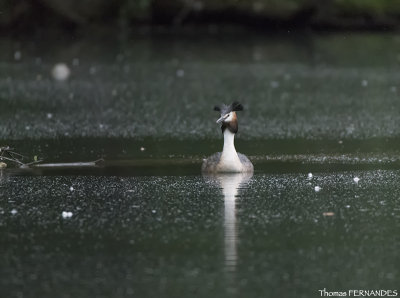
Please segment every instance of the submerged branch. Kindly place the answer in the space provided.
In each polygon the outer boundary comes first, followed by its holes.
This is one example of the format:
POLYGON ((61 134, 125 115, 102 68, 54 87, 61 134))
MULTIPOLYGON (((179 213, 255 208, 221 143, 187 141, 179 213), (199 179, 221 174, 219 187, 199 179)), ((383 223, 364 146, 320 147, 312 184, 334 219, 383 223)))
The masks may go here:
POLYGON ((98 160, 89 162, 80 162, 60 163, 43 163, 35 164, 30 167, 35 168, 73 168, 80 167, 78 168, 85 167, 95 167, 100 166, 102 162, 104 162, 103 158, 98 160))
MULTIPOLYGON (((81 162, 59 163, 42 163, 43 160, 37 160, 36 155, 34 161, 28 162, 24 162, 24 159, 27 159, 27 157, 23 155, 13 151, 14 149, 8 146, 0 147, 0 161, 6 161, 11 162, 17 164, 21 168, 77 168, 96 167, 101 165, 104 161, 103 159, 99 159, 94 161, 86 162, 81 162)), ((4 164, 3 168, 7 166, 7 164, 3 163, 4 164)))

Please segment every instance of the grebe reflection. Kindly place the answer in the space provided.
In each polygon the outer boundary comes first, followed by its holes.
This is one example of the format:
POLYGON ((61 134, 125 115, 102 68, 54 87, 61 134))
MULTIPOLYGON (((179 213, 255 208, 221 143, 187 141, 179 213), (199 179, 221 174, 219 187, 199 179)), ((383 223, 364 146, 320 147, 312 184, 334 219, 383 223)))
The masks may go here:
POLYGON ((209 175, 211 174, 204 174, 203 177, 210 182, 215 183, 221 187, 224 198, 224 244, 225 266, 226 271, 235 271, 238 258, 237 250, 238 236, 238 231, 236 215, 236 200, 240 187, 244 189, 254 173, 243 172, 241 173, 219 174, 209 175))

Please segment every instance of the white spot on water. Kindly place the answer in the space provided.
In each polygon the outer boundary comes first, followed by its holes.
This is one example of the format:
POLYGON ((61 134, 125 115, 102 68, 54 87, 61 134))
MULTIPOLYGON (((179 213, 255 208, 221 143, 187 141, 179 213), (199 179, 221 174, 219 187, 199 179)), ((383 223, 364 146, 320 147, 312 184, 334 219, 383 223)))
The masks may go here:
POLYGON ((70 190, 71 192, 75 190, 74 189, 71 185, 70 190))
POLYGON ((152 212, 154 215, 157 211, 153 209, 152 212))
POLYGON ((270 84, 271 87, 274 88, 278 88, 279 86, 280 85, 278 81, 271 81, 270 84))
POLYGON ((256 48, 253 52, 253 60, 258 61, 262 60, 263 56, 262 52, 257 49, 256 48))
POLYGON ((18 61, 21 59, 22 55, 20 51, 15 51, 14 54, 14 58, 17 62, 18 61))
POLYGON ((145 147, 141 147, 140 150, 141 152, 142 150, 142 152, 146 150, 146 148, 145 147))
POLYGON ((368 85, 368 81, 366 80, 362 80, 361 83, 362 87, 367 87, 368 85))
POLYGON ((319 192, 321 189, 321 187, 319 186, 315 186, 315 189, 314 187, 315 192, 319 192))
POLYGON ((65 218, 70 218, 74 215, 73 214, 72 212, 64 211, 62 212, 62 216, 65 220, 65 218))
POLYGON ((53 118, 53 114, 51 113, 47 113, 47 117, 48 119, 52 119, 53 118))
POLYGON ((13 215, 17 214, 19 212, 15 209, 12 209, 10 213, 13 215))
POLYGON ((354 177, 353 180, 356 184, 357 183, 360 181, 360 178, 356 177, 354 177))
POLYGON ((308 179, 312 179, 313 175, 311 172, 309 173, 308 173, 307 177, 308 175, 308 179))
POLYGON ((64 63, 59 63, 55 64, 52 70, 52 75, 55 80, 60 81, 64 81, 68 79, 71 73, 71 72, 68 66, 64 63))
POLYGON ((120 53, 120 55, 119 53, 116 57, 116 61, 118 62, 122 62, 124 59, 124 55, 120 53))
POLYGON ((347 128, 346 126, 346 131, 348 134, 352 134, 354 132, 355 128, 354 124, 350 124, 347 128))
POLYGON ((178 77, 182 77, 186 74, 185 73, 183 69, 178 69, 176 72, 176 76, 178 77))

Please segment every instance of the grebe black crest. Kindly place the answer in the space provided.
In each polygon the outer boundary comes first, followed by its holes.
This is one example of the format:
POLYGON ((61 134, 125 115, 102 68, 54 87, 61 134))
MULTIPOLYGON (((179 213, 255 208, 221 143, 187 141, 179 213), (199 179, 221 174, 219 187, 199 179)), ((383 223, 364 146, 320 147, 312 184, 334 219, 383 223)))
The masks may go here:
POLYGON ((254 167, 250 160, 244 155, 240 153, 237 153, 234 144, 234 137, 238 130, 238 123, 236 111, 242 111, 243 107, 239 102, 234 102, 230 105, 225 105, 215 106, 213 110, 220 112, 220 117, 215 123, 221 123, 221 129, 224 136, 224 142, 223 151, 214 154, 203 161, 202 168, 203 172, 211 173, 228 172, 226 173, 243 172, 254 172, 254 167))

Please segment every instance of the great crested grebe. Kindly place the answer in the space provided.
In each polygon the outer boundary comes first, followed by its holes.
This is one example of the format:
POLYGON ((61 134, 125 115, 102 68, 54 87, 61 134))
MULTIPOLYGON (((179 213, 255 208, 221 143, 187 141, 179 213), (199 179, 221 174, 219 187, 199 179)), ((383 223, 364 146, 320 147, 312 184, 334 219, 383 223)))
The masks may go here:
POLYGON ((244 155, 240 153, 237 153, 234 144, 234 137, 238 130, 238 124, 236 111, 243 111, 243 106, 237 102, 235 102, 230 105, 215 106, 213 110, 220 112, 221 116, 215 123, 222 123, 221 128, 224 138, 224 144, 222 153, 220 152, 214 154, 203 161, 202 167, 202 171, 207 173, 230 172, 254 172, 254 167, 250 160, 244 155))

